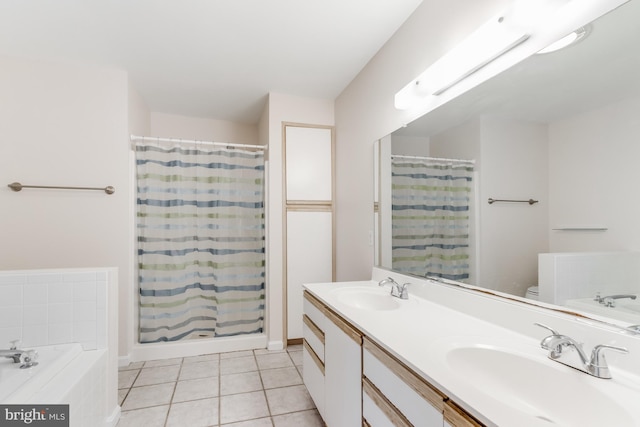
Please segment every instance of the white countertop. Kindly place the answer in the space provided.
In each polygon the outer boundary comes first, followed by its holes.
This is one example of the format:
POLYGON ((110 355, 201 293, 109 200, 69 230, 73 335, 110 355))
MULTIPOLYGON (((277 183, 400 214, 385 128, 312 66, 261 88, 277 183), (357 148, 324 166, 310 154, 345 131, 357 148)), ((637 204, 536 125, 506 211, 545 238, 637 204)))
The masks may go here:
POLYGON ((401 306, 392 310, 374 310, 359 308, 341 301, 339 294, 341 289, 361 287, 371 292, 389 292, 389 285, 382 288, 373 281, 309 284, 303 287, 369 337, 387 350, 463 408, 487 425, 507 426, 594 425, 640 425, 640 382, 637 377, 616 370, 611 380, 599 379, 548 359, 547 352, 540 347, 540 341, 436 303, 411 293, 408 300, 393 299, 401 306), (478 370, 473 366, 465 372, 457 365, 452 369, 452 350, 470 347, 482 354, 482 349, 506 350, 508 358, 515 354, 515 360, 523 361, 522 369, 516 364, 507 369, 508 363, 492 366, 500 362, 491 352, 486 364, 478 360, 478 370), (530 376, 537 368, 543 375, 538 378, 530 376), (524 386, 513 388, 519 381, 521 373, 524 386), (502 381, 501 375, 508 376, 507 381, 502 381), (559 394, 554 400, 551 392, 559 394), (491 372, 494 368, 501 373, 491 372))

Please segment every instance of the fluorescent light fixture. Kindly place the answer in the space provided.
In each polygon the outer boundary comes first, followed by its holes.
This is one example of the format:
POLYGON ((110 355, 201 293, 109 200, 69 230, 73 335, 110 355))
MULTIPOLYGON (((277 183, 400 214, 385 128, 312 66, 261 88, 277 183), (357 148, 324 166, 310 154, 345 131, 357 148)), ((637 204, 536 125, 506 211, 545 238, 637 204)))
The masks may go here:
POLYGON ((587 27, 582 27, 565 36, 553 43, 537 52, 539 54, 550 53, 564 48, 574 44, 581 40, 588 34, 587 27))
POLYGON ((510 50, 526 41, 529 37, 520 26, 512 24, 503 14, 492 19, 478 29, 457 46, 442 57, 418 77, 396 94, 395 101, 396 108, 401 109, 409 108, 414 103, 416 98, 423 98, 430 95, 439 95, 510 50))
POLYGON ((435 108, 442 103, 487 79, 494 73, 527 57, 575 28, 585 26, 584 33, 578 33, 574 43, 590 32, 587 23, 631 0, 511 0, 508 9, 479 28, 402 89, 395 96, 395 107, 400 110, 415 109, 423 114, 425 109, 435 108), (472 77, 464 84, 439 98, 445 92, 529 39, 531 40, 488 70, 478 73, 477 77, 472 77))

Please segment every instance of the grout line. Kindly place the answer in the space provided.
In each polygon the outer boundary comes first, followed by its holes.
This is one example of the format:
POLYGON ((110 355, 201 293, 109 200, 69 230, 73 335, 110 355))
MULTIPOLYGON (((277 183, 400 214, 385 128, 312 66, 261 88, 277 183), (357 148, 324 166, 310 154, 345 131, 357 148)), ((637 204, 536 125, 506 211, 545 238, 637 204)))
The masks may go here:
MULTIPOLYGON (((257 372, 260 382, 264 398, 267 405, 268 415, 264 417, 253 418, 248 420, 236 421, 237 422, 245 422, 264 418, 268 418, 272 427, 275 425, 272 412, 269 403, 264 382, 262 376, 262 372, 271 370, 291 368, 291 366, 286 366, 278 368, 269 368, 261 369, 257 362, 258 356, 253 349, 252 356, 256 366, 256 371, 252 371, 240 372, 227 375, 246 374, 253 372, 257 372)), ((222 398, 221 381, 222 380, 221 365, 222 359, 218 353, 217 362, 217 382, 218 388, 217 397, 213 397, 218 399, 218 420, 215 425, 219 427, 223 426, 222 421, 222 409, 221 402, 222 398)), ((185 366, 183 357, 181 361, 178 365, 180 366, 177 378, 173 383, 173 388, 163 426, 167 427, 169 416, 174 402, 173 401, 182 370, 185 366)), ((127 392, 123 400, 123 404, 128 397, 138 377, 142 372, 145 362, 136 375, 131 386, 127 388, 127 392)), ((314 407, 309 409, 287 412, 276 416, 287 415, 300 412, 313 412, 317 414, 317 409, 314 404, 314 407)), ((289 350, 284 350, 287 355, 298 375, 302 378, 300 371, 292 358, 289 350)), ((162 406, 167 406, 167 404, 158 404, 140 408, 131 409, 130 411, 162 406)), ((283 388, 297 387, 301 385, 305 387, 304 382, 301 384, 297 384, 274 388, 272 389, 283 388)), ((211 399, 212 397, 189 399, 184 402, 191 402, 201 400, 211 399)), ((229 395, 260 392, 257 390, 253 392, 248 392, 234 393, 229 395)), ((171 383, 171 381, 157 384, 150 384, 150 386, 171 383)), ((203 379, 207 377, 194 379, 203 379)), ((291 350, 295 352, 299 350, 291 350)))

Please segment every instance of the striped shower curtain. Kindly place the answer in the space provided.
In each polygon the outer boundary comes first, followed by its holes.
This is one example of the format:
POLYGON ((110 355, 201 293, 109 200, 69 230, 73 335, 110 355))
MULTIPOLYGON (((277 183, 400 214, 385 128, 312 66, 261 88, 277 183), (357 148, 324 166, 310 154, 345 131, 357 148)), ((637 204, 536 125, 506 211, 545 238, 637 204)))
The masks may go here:
POLYGON ((392 159, 392 269, 399 271, 424 276, 438 277, 462 281, 470 277, 469 255, 470 202, 472 192, 473 166, 469 163, 415 159, 392 159))
POLYGON ((265 278, 264 153, 199 145, 194 146, 137 144, 136 149, 139 301, 139 342, 144 343, 178 340, 203 336, 226 336, 262 332, 264 319, 265 278))

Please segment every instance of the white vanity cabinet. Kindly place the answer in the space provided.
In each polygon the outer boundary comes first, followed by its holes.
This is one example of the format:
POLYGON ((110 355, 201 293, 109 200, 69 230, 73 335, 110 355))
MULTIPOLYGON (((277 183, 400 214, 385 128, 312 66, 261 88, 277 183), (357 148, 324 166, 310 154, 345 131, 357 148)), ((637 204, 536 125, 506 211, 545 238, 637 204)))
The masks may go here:
POLYGON ((303 352, 303 375, 305 384, 327 426, 357 426, 361 424, 362 414, 361 376, 362 368, 362 334, 349 323, 329 309, 307 292, 304 294, 303 335, 304 339, 303 352), (321 346, 318 334, 322 334, 323 341, 321 346))
POLYGON ((430 385, 408 368, 371 340, 365 337, 363 347, 363 371, 362 375, 363 399, 363 424, 372 427, 411 426, 442 427, 444 423, 444 402, 446 397, 430 385))
POLYGON ((348 427, 353 426, 380 427, 483 427, 476 420, 388 351, 358 330, 348 320, 337 314, 309 292, 304 290, 303 307, 303 381, 327 427, 348 427))
POLYGON ((303 381, 321 416, 325 419, 325 335, 324 331, 326 321, 325 310, 325 306, 307 292, 304 292, 303 305, 303 381))

